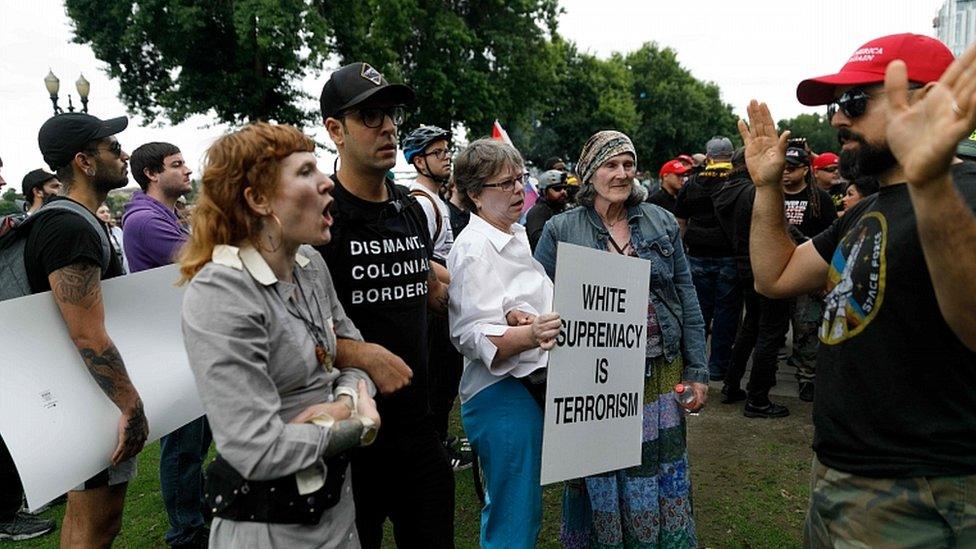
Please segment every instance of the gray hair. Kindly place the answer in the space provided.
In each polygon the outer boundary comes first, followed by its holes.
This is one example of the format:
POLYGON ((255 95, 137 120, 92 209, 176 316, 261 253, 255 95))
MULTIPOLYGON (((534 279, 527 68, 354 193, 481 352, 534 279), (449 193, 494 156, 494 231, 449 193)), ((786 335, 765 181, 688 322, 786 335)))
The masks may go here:
POLYGON ((481 194, 485 182, 492 177, 500 173, 507 168, 515 168, 520 171, 524 169, 524 161, 518 151, 512 146, 500 141, 485 137, 475 141, 458 153, 454 160, 452 174, 452 180, 456 190, 460 195, 460 199, 470 212, 478 210, 469 194, 477 196, 481 194))

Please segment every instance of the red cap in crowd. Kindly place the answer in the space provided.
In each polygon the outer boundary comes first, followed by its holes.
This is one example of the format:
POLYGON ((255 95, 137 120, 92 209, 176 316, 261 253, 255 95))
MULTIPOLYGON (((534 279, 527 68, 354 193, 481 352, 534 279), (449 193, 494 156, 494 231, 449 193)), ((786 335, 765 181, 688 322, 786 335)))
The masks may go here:
POLYGON ((677 155, 676 159, 689 165, 693 165, 695 164, 694 160, 691 156, 686 154, 683 154, 678 156, 677 155))
POLYGON ((659 174, 662 178, 665 174, 674 173, 672 174, 682 175, 690 170, 684 163, 677 159, 672 159, 664 164, 660 170, 659 174))
POLYGON ((797 87, 797 97, 800 103, 811 106, 828 104, 834 100, 835 87, 874 84, 883 83, 887 66, 892 60, 901 59, 906 63, 908 78, 911 82, 926 83, 938 80, 954 59, 949 49, 940 41, 931 37, 909 33, 885 36, 868 42, 855 51, 838 73, 804 80, 797 87))
POLYGON ((821 169, 832 165, 836 165, 839 160, 838 156, 834 153, 830 152, 826 152, 817 156, 813 161, 812 166, 814 170, 821 169))

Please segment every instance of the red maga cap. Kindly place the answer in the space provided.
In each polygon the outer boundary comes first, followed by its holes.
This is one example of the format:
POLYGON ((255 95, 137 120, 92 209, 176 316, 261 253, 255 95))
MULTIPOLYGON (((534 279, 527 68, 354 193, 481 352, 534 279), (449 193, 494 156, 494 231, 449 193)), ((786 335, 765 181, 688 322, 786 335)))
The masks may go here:
POLYGON ((822 169, 822 168, 838 164, 839 158, 835 153, 831 152, 826 152, 816 156, 812 163, 812 167, 815 169, 822 169))
POLYGON ((838 73, 804 80, 797 86, 797 97, 800 103, 811 106, 828 104, 834 100, 836 87, 883 83, 887 66, 892 60, 901 59, 906 63, 909 80, 913 82, 926 83, 938 80, 954 59, 949 49, 940 41, 931 37, 907 33, 881 37, 868 42, 855 51, 838 73))
POLYGON ((679 160, 674 159, 665 163, 660 170, 659 175, 663 177, 663 175, 671 173, 681 175, 689 171, 689 168, 679 160))

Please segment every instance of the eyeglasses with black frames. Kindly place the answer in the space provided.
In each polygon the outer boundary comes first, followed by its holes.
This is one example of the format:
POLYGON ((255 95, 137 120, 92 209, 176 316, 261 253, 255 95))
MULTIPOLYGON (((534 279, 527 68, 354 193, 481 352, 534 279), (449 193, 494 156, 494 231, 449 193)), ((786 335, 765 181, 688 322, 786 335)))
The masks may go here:
POLYGON ((357 113, 363 125, 373 129, 382 127, 385 117, 390 117, 394 125, 398 126, 402 124, 404 120, 404 108, 401 104, 396 106, 381 108, 365 108, 357 109, 343 113, 342 116, 347 116, 353 112, 357 113))
POLYGON ((429 152, 422 154, 423 157, 429 156, 433 156, 439 160, 444 160, 450 157, 454 154, 455 150, 450 148, 445 149, 435 149, 429 152))

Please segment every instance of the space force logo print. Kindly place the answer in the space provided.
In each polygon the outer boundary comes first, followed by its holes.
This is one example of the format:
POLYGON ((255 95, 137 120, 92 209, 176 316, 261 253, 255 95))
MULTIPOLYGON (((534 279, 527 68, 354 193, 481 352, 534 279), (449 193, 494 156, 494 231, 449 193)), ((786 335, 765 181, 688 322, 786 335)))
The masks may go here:
POLYGON ((830 289, 825 299, 824 315, 819 334, 822 342, 829 345, 836 345, 861 333, 877 315, 883 305, 886 277, 886 250, 888 225, 885 218, 880 212, 872 212, 863 216, 841 241, 834 254, 828 272, 828 285, 830 289))

